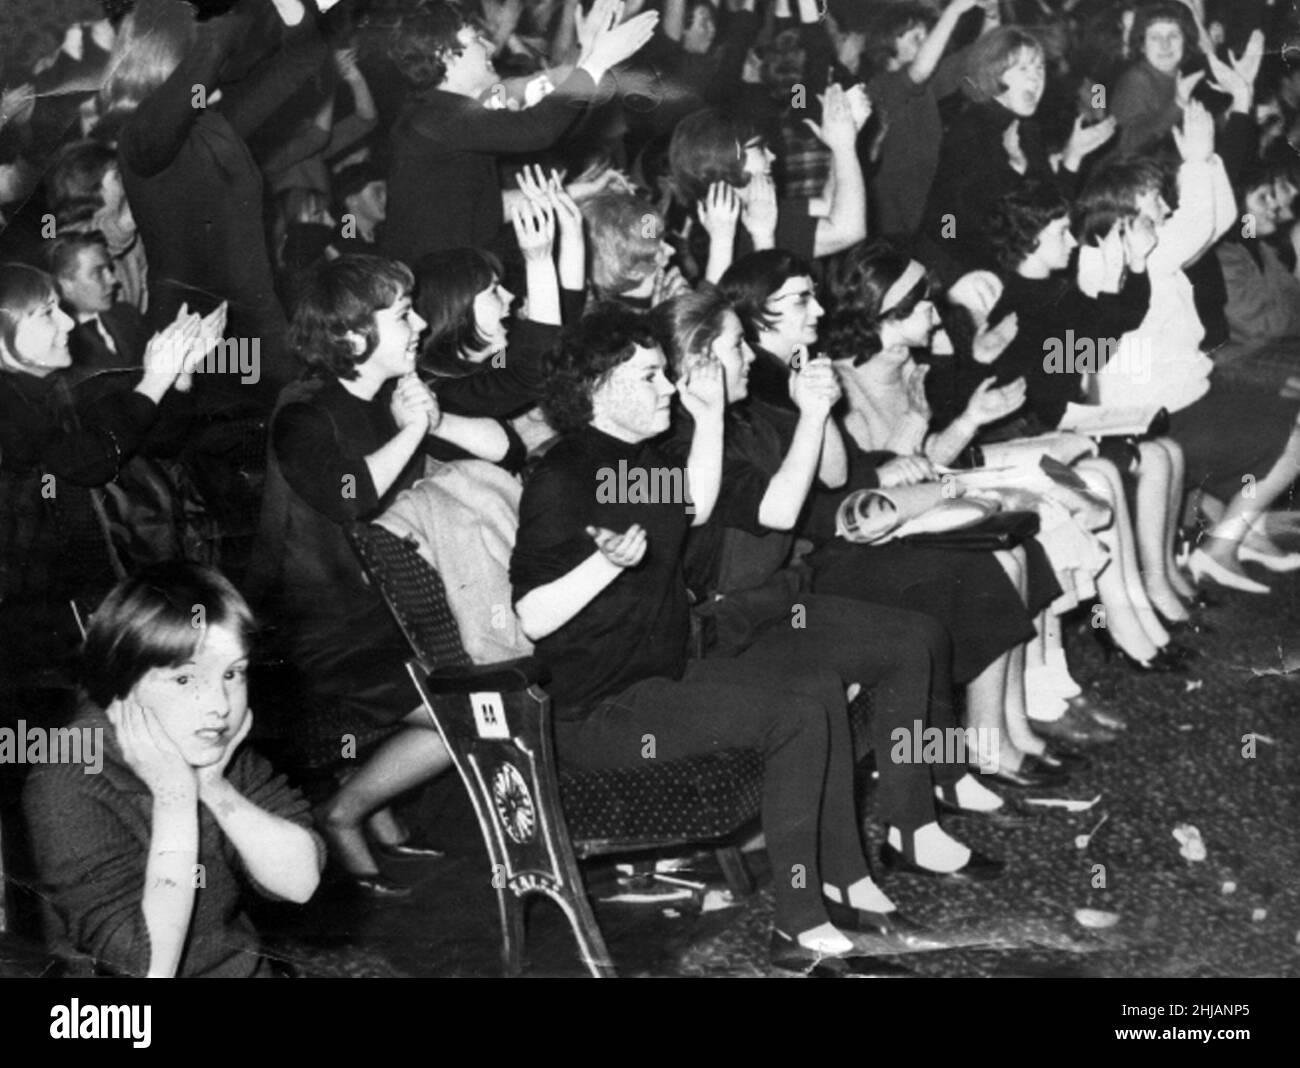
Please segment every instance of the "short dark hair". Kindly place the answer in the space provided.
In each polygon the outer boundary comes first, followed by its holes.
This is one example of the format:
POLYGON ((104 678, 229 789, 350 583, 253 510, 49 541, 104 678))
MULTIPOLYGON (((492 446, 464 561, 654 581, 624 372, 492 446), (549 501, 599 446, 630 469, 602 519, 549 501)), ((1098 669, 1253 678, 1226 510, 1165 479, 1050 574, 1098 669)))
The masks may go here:
POLYGON ((760 129, 750 117, 739 112, 708 107, 688 115, 675 127, 669 149, 669 161, 677 196, 688 206, 703 198, 713 183, 723 181, 737 187, 746 186, 749 180, 744 168, 744 147, 748 142, 761 135, 760 129))
POLYGON ((386 180, 386 175, 383 169, 370 161, 363 161, 346 166, 335 174, 332 181, 332 189, 336 204, 345 210, 346 198, 361 192, 371 184, 386 180))
POLYGON ((1056 219, 1070 215, 1071 206, 1055 185, 1038 180, 1031 180, 1021 184, 995 204, 989 216, 987 227, 990 248, 998 265, 1006 271, 1015 272, 1025 258, 1033 252, 1045 227, 1056 219))
POLYGON ((1186 5, 1176 0, 1160 0, 1156 2, 1136 9, 1129 39, 1129 55, 1137 60, 1142 58, 1147 30, 1153 25, 1163 22, 1174 22, 1181 28, 1184 40, 1184 51, 1182 67, 1186 68, 1189 62, 1200 55, 1199 32, 1191 12, 1186 5))
POLYGON ((440 86, 446 77, 448 56, 460 56, 464 50, 458 36, 465 27, 477 27, 477 22, 456 3, 446 0, 427 0, 414 11, 401 17, 392 30, 388 53, 399 71, 419 90, 440 86))
POLYGON ((881 310, 887 292, 905 273, 913 258, 899 246, 882 238, 853 245, 828 263, 823 287, 827 305, 827 314, 820 327, 819 335, 824 352, 833 359, 852 359, 858 364, 881 351, 880 327, 886 321, 906 319, 927 294, 928 279, 923 277, 912 291, 886 313, 881 310))
POLYGON ((1134 218, 1137 213, 1135 201, 1143 192, 1153 189, 1160 191, 1172 206, 1176 200, 1169 174, 1158 161, 1144 156, 1104 162, 1090 176, 1076 203, 1076 229, 1081 245, 1097 245, 1119 221, 1134 218))
POLYGON ((719 288, 731 303, 740 319, 747 339, 751 345, 759 345, 759 331, 772 328, 774 323, 766 307, 768 299, 792 278, 813 277, 810 263, 795 254, 781 249, 768 249, 754 252, 742 257, 731 265, 719 281, 719 288))
POLYGON ((80 664, 80 682, 88 698, 101 708, 127 695, 149 669, 177 666, 189 660, 202 642, 207 629, 215 625, 230 627, 251 647, 255 626, 251 611, 241 594, 215 569, 184 561, 170 561, 150 566, 117 584, 93 613, 82 648, 80 664))
POLYGON ((722 332, 726 314, 734 311, 731 304, 717 287, 704 283, 697 291, 683 293, 659 304, 650 313, 650 322, 675 375, 679 377, 692 361, 705 354, 722 332))
POLYGON ((50 209, 62 224, 76 216, 91 214, 103 206, 101 186, 105 174, 112 168, 117 166, 116 153, 104 144, 89 139, 68 144, 59 150, 45 178, 45 189, 50 209))
POLYGON ((478 331, 474 313, 474 299, 503 275, 502 263, 493 254, 476 248, 456 248, 428 253, 417 262, 414 273, 415 283, 414 303, 418 313, 428 324, 428 335, 424 343, 422 360, 436 364, 460 359, 464 354, 482 350, 488 342, 478 331))
POLYGON ((910 0, 877 5, 870 9, 865 26, 866 37, 865 52, 874 68, 883 69, 886 63, 896 56, 898 39, 917 26, 924 26, 928 32, 936 24, 937 18, 933 10, 924 4, 910 0))
POLYGON ((367 255, 345 255, 334 260, 322 262, 303 272, 298 281, 295 304, 289 332, 290 344, 312 377, 348 379, 357 378, 356 366, 370 357, 378 342, 375 314, 411 292, 414 281, 411 270, 398 261, 367 255), (346 337, 351 333, 361 334, 365 341, 364 350, 358 355, 346 337))
POLYGON ((107 254, 108 250, 107 241, 99 231, 65 231, 50 241, 44 250, 45 260, 49 271, 57 280, 76 267, 81 252, 90 248, 102 248, 107 254))
POLYGON ((558 344, 550 355, 545 395, 542 400, 542 409, 552 428, 561 434, 572 433, 588 425, 593 417, 592 396, 612 370, 632 357, 637 347, 652 348, 659 344, 647 316, 613 301, 596 303, 578 323, 564 331, 558 344))

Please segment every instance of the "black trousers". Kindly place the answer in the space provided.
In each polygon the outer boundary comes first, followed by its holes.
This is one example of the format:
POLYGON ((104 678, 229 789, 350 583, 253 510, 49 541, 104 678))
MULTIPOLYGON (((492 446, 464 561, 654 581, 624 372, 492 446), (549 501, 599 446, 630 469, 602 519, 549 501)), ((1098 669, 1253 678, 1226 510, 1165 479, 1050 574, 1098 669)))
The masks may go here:
POLYGON ((846 714, 843 683, 837 672, 812 664, 768 665, 748 659, 692 660, 681 680, 650 677, 601 703, 583 719, 555 722, 556 749, 561 760, 590 769, 634 766, 646 759, 672 760, 727 748, 758 748, 765 760, 761 821, 773 872, 777 928, 793 935, 828 921, 822 898, 823 881, 844 888, 868 875, 857 819, 853 787, 852 743, 846 714))
POLYGON ((908 740, 903 752, 912 753, 911 735, 930 726, 943 730, 957 726, 952 701, 952 639, 937 620, 916 612, 835 596, 803 593, 790 603, 788 610, 762 627, 754 641, 738 659, 784 676, 796 673, 802 665, 826 668, 837 674, 844 688, 856 682, 871 693, 870 733, 880 778, 879 819, 908 832, 936 819, 932 786, 953 784, 965 774, 964 768, 952 763, 894 762, 898 729, 905 730, 908 740))

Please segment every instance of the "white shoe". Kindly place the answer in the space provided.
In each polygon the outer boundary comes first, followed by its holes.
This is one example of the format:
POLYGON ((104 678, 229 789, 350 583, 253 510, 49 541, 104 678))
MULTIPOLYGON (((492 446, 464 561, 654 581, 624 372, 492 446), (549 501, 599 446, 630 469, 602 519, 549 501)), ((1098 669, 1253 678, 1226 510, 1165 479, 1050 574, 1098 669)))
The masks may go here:
POLYGON ((1293 552, 1283 553, 1263 553, 1244 544, 1238 548, 1237 556, 1239 560, 1246 562, 1254 562, 1273 572, 1282 573, 1300 570, 1300 553, 1293 552))
POLYGON ((1231 571, 1213 559, 1203 549, 1196 549, 1189 558, 1188 565, 1193 579, 1198 585, 1203 577, 1208 577, 1221 586, 1255 594, 1267 594, 1272 591, 1269 587, 1250 578, 1231 571))

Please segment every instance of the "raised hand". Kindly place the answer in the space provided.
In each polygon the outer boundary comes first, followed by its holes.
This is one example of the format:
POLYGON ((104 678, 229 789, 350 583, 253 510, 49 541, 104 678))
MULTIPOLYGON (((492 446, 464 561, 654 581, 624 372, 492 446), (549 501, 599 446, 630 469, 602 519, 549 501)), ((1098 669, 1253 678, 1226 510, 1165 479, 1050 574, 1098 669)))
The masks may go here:
POLYGON ((807 118, 803 122, 828 148, 853 150, 859 128, 856 124, 843 87, 833 83, 820 98, 822 106, 822 121, 820 125, 807 118))
POLYGON ((194 769, 165 732, 153 711, 144 707, 132 695, 111 702, 105 712, 116 733, 117 741, 127 765, 149 789, 155 798, 184 802, 190 796, 197 800, 197 781, 194 769))
POLYGON ((540 200, 534 201, 530 198, 523 206, 517 203, 511 209, 511 220, 519 247, 525 260, 544 260, 550 258, 556 233, 555 215, 543 192, 540 200))
POLYGON ((741 206, 741 220, 757 246, 759 239, 767 241, 770 248, 778 218, 778 208, 775 184, 769 175, 754 175, 740 192, 741 206))
POLYGON ((1064 165, 1067 170, 1075 171, 1084 158, 1105 144, 1114 134, 1117 127, 1116 120, 1112 117, 1090 125, 1086 124, 1087 116, 1079 115, 1075 121, 1071 136, 1064 151, 1064 165))
POLYGON ((585 528, 586 532, 595 542, 598 549, 607 560, 619 567, 625 569, 637 566, 644 557, 647 546, 647 538, 644 529, 638 524, 634 524, 620 535, 607 529, 590 526, 585 528))
POLYGON ((859 133, 863 129, 873 113, 873 105, 865 86, 859 82, 850 87, 846 92, 845 98, 856 129, 859 133))
POLYGON ((697 206, 697 215, 701 224, 714 242, 721 242, 729 246, 733 241, 741 210, 741 201, 732 186, 727 182, 719 181, 711 184, 707 193, 697 206))
POLYGON ((691 366, 678 386, 678 394, 682 405, 697 423, 710 417, 722 417, 726 404, 725 377, 721 363, 717 359, 699 360, 691 366))
POLYGON ((995 422, 1015 412, 1024 404, 1026 396, 1026 384, 1024 378, 1019 378, 1001 387, 997 387, 995 378, 990 377, 982 381, 975 391, 967 405, 965 412, 977 425, 982 426, 995 422))
POLYGON ((1253 102, 1254 88, 1262 60, 1264 45, 1264 35, 1257 29, 1252 34, 1241 57, 1229 52, 1229 62, 1225 63, 1211 50, 1207 50, 1206 56, 1213 78, 1206 83, 1216 91, 1232 97, 1234 111, 1248 112, 1253 102))
POLYGON ((1182 158, 1187 162, 1206 162, 1212 157, 1215 147, 1215 134, 1213 118, 1205 107, 1197 101, 1189 100, 1185 106, 1182 131, 1175 127, 1172 132, 1182 158))
POLYGON ((620 23, 625 8, 621 0, 595 0, 590 12, 585 18, 575 11, 575 25, 581 52, 578 65, 587 68, 594 76, 603 74, 634 54, 651 39, 659 18, 658 11, 643 12, 626 22, 620 23))
POLYGON ((991 325, 986 321, 977 331, 972 343, 972 358, 979 364, 989 364, 995 361, 1013 341, 1018 332, 1018 313, 1012 312, 1005 316, 995 325, 991 325))
POLYGON ((556 220, 561 239, 574 236, 581 237, 584 223, 582 214, 576 203, 562 183, 563 176, 561 172, 553 170, 546 188, 546 199, 556 220))

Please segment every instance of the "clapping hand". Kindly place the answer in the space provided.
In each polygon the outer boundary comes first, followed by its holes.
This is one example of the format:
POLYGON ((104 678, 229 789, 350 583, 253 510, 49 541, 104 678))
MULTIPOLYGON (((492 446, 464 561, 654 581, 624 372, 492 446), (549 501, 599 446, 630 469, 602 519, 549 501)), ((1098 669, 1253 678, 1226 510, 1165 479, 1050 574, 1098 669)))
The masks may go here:
POLYGON ((803 123, 829 148, 853 150, 859 129, 843 88, 837 84, 832 84, 819 98, 822 105, 822 121, 820 125, 806 118, 803 123))
POLYGON ((986 365, 992 363, 1002 354, 1015 338, 1018 332, 1018 313, 1012 312, 1005 316, 995 325, 990 325, 987 321, 978 328, 972 343, 972 358, 978 363, 986 365))
POLYGON ((803 362, 790 376, 789 395, 801 414, 824 418, 829 414, 843 394, 838 377, 830 360, 823 357, 803 362))
POLYGON ((1196 101, 1189 100, 1184 108, 1183 126, 1181 130, 1174 126, 1172 132, 1182 158, 1187 162, 1207 162, 1212 157, 1215 147, 1215 132, 1213 118, 1205 106, 1196 101))
POLYGON ((419 426, 427 433, 432 433, 441 422, 441 412, 435 396, 413 371, 399 378, 390 403, 390 411, 400 431, 412 426, 419 426))
POLYGON ((1000 387, 996 385, 996 379, 991 377, 982 381, 973 394, 964 413, 980 427, 997 421, 1017 411, 1024 403, 1026 396, 1026 384, 1023 377, 1000 387))
POLYGON ((741 220, 757 246, 758 238, 765 238, 769 243, 773 238, 778 218, 778 207, 775 185, 770 175, 752 175, 747 185, 740 191, 741 207, 741 220))

